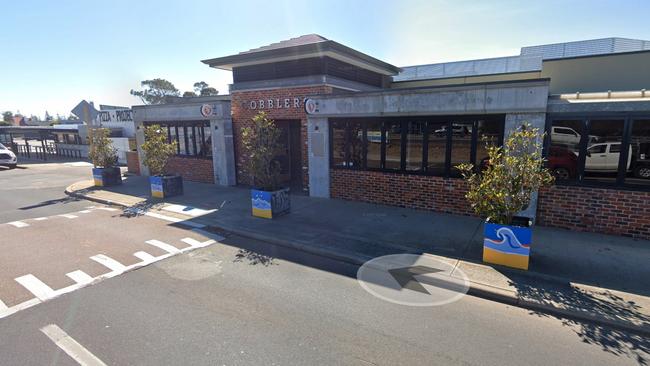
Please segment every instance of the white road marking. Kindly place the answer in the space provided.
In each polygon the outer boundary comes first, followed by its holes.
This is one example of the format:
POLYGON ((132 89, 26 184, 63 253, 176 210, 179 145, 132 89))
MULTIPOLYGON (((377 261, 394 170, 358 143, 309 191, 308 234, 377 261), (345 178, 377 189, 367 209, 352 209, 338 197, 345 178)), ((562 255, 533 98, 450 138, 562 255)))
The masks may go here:
POLYGON ((205 215, 217 211, 216 209, 208 210, 201 209, 190 206, 186 206, 177 204, 170 204, 162 208, 168 211, 195 217, 205 215))
POLYGON ((143 265, 146 265, 154 262, 159 259, 155 257, 148 253, 141 251, 137 252, 133 255, 142 260, 143 265))
POLYGON ((118 273, 122 273, 127 270, 127 267, 115 260, 103 254, 98 254, 89 258, 103 265, 108 268, 113 272, 118 273))
POLYGON ((225 240, 225 237, 222 236, 199 228, 195 228, 191 230, 205 237, 213 239, 218 242, 225 240))
POLYGON ((2 312, 7 310, 8 308, 4 302, 3 303, 1 299, 0 302, 0 313, 2 313, 2 312))
POLYGON ((77 270, 66 274, 66 277, 67 276, 76 282, 81 285, 85 285, 93 282, 94 279, 91 276, 84 272, 80 270, 77 270))
POLYGON ((86 209, 92 209, 96 208, 96 206, 87 206, 86 209))
POLYGON ((41 221, 46 220, 49 218, 47 217, 40 217, 32 219, 36 221, 41 221))
POLYGON ((44 301, 48 299, 52 298, 56 296, 56 292, 46 284, 33 275, 29 273, 28 275, 22 276, 15 279, 21 285, 34 294, 39 300, 44 301))
POLYGON ((93 164, 86 162, 81 161, 79 162, 71 162, 65 163, 63 164, 67 166, 82 167, 86 167, 93 166, 93 164))
POLYGON ((60 214, 62 215, 58 215, 58 216, 66 218, 71 219, 77 218, 78 216, 71 214, 60 214))
POLYGON ((213 240, 209 240, 202 242, 199 241, 192 238, 184 238, 180 240, 195 248, 200 248, 208 246, 215 243, 217 241, 213 240))
POLYGON ((97 209, 108 211, 115 212, 113 211, 117 211, 119 210, 114 208, 108 207, 98 207, 97 209))
POLYGON ((182 219, 168 216, 152 212, 148 212, 144 214, 147 216, 156 218, 175 223, 177 223, 191 227, 196 228, 204 228, 205 226, 206 225, 196 223, 182 219))
POLYGON ((83 366, 106 366, 106 364, 71 337, 68 334, 55 324, 50 324, 40 329, 42 333, 43 333, 69 356, 79 364, 83 366))
POLYGON ((12 306, 5 310, 0 310, 0 319, 11 315, 17 312, 28 308, 38 304, 42 302, 39 299, 35 298, 29 300, 19 304, 12 306))
POLYGON ((15 222, 10 222, 7 224, 14 226, 18 228, 20 228, 25 227, 30 225, 26 223, 21 221, 13 221, 15 222))
POLYGON ((93 212, 90 210, 80 210, 82 211, 78 211, 78 213, 85 214, 93 212))
POLYGON ((181 252, 181 250, 169 244, 156 240, 147 240, 146 243, 157 247, 171 254, 176 254, 181 252))

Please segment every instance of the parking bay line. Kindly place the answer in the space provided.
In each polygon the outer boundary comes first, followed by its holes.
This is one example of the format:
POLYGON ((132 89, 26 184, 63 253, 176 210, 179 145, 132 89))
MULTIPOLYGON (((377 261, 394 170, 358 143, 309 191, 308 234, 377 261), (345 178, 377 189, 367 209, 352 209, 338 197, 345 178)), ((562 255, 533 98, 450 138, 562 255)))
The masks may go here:
POLYGON ((177 254, 181 252, 181 249, 179 249, 169 244, 156 240, 147 240, 146 243, 159 248, 171 254, 177 254))
POLYGON ((14 279, 16 281, 29 291, 37 298, 42 301, 52 298, 56 296, 56 292, 46 284, 33 275, 29 274, 14 279))
POLYGON ((91 276, 84 272, 80 270, 77 270, 66 274, 66 277, 67 276, 76 282, 81 285, 85 285, 93 282, 94 280, 91 276))
POLYGON ((20 228, 25 227, 30 225, 26 223, 21 221, 15 221, 13 222, 6 223, 8 224, 18 228, 20 228))
POLYGON ((58 216, 66 218, 71 219, 77 218, 78 216, 71 214, 60 214, 62 215, 58 215, 58 216))
POLYGON ((79 364, 83 366, 106 366, 106 364, 75 340, 59 327, 53 323, 40 329, 45 335, 69 356, 79 364))
POLYGON ((117 274, 122 273, 127 270, 127 267, 115 260, 103 254, 92 256, 89 258, 97 262, 110 269, 112 272, 117 274))

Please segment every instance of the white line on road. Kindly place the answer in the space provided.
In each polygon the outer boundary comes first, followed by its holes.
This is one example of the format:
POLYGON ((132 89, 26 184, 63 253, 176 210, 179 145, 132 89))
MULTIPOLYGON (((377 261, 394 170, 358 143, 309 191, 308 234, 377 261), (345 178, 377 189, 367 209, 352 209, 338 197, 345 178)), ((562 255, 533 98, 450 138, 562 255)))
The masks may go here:
POLYGON ((15 222, 10 222, 7 224, 14 226, 18 228, 20 228, 25 227, 30 225, 26 223, 21 221, 13 221, 15 222))
POLYGON ((41 331, 52 341, 75 361, 83 366, 97 366, 106 365, 106 364, 71 337, 57 325, 51 324, 41 328, 41 331))
POLYGON ((56 292, 46 284, 33 275, 29 274, 14 279, 15 280, 42 301, 52 298, 56 296, 56 292))
POLYGON ((0 302, 0 313, 7 310, 8 308, 4 302, 3 303, 1 299, 0 302))
POLYGON ((161 219, 167 221, 184 225, 195 228, 203 228, 206 226, 205 225, 189 221, 185 219, 182 219, 168 216, 152 212, 148 212, 144 215, 151 217, 161 219))
POLYGON ((199 241, 192 238, 184 238, 180 240, 195 248, 200 248, 208 246, 215 243, 217 241, 213 240, 209 240, 202 242, 199 241))
POLYGON ((170 204, 163 207, 163 211, 164 210, 181 214, 194 217, 202 216, 217 211, 216 209, 208 210, 201 209, 190 206, 187 206, 175 204, 170 204))
POLYGON ((91 257, 89 258, 103 265, 108 268, 113 272, 118 273, 123 273, 127 268, 127 267, 115 260, 105 255, 101 254, 99 254, 91 257))
POLYGON ((93 278, 91 276, 84 272, 80 270, 77 270, 66 274, 66 277, 67 276, 76 282, 81 285, 85 285, 93 282, 93 278))
POLYGON ((80 210, 82 211, 78 211, 78 213, 83 214, 91 213, 93 211, 89 210, 80 210))
POLYGON ((113 211, 118 211, 118 209, 107 207, 100 207, 97 209, 108 211, 115 212, 113 211))
POLYGON ((36 221, 41 221, 46 220, 49 218, 47 217, 40 217, 32 219, 36 221))
POLYGON ((58 215, 58 216, 66 218, 71 219, 77 218, 78 216, 71 214, 60 214, 62 215, 58 215))
POLYGON ((156 240, 147 240, 146 243, 157 247, 171 254, 176 254, 181 252, 181 250, 169 244, 156 240))
POLYGON ((158 260, 158 258, 151 255, 151 254, 141 251, 137 252, 133 255, 142 260, 142 265, 146 265, 154 262, 158 260))

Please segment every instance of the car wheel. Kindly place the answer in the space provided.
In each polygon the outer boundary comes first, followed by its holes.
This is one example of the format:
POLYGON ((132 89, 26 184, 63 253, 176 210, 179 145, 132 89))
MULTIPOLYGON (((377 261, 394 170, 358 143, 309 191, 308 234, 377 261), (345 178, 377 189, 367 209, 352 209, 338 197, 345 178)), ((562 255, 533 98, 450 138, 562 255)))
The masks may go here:
POLYGON ((570 179, 570 174, 568 169, 562 167, 558 167, 553 170, 554 175, 556 179, 561 180, 566 180, 570 179))
POLYGON ((18 164, 9 164, 8 167, 10 169, 15 169, 17 165, 18 164))
POLYGON ((634 173, 635 177, 639 178, 650 179, 650 166, 640 166, 635 168, 634 173))

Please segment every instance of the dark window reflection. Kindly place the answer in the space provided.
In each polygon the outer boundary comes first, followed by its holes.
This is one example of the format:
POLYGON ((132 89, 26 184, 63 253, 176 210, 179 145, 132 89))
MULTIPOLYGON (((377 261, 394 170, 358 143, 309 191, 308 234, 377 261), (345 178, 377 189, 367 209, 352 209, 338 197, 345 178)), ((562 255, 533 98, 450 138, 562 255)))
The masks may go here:
POLYGON ((638 185, 650 185, 650 119, 643 120, 637 120, 633 121, 631 136, 630 141, 632 155, 631 160, 631 170, 626 178, 625 182, 629 184, 638 185))
POLYGON ((381 168, 381 130, 382 121, 369 121, 367 124, 367 140, 366 147, 367 151, 366 164, 367 168, 377 169, 381 168))
MULTIPOLYGON (((453 122, 452 127, 451 161, 451 170, 450 175, 456 177, 460 176, 460 172, 455 168, 458 164, 471 162, 472 141, 473 121, 465 121, 463 122, 453 122)), ((438 135, 446 135, 447 131, 447 125, 441 131, 437 131, 438 135)))
POLYGON ((401 122, 386 122, 386 151, 385 168, 393 170, 399 170, 401 166, 401 122))
POLYGON ((359 169, 363 168, 363 129, 360 122, 350 122, 349 146, 350 158, 349 166, 353 168, 357 168, 359 169))
POLYGON ((415 121, 410 121, 406 123, 407 127, 406 144, 406 170, 413 171, 421 171, 422 169, 423 146, 424 138, 425 122, 415 121))
POLYGON ((445 168, 445 163, 447 144, 447 138, 445 132, 445 122, 429 122, 428 148, 427 155, 427 172, 437 174, 444 174, 445 168))
POLYGON ((332 165, 336 167, 343 167, 347 166, 345 145, 346 141, 346 135, 345 122, 337 121, 332 123, 332 127, 331 131, 332 135, 331 139, 332 141, 332 165))
POLYGON ((576 180, 578 172, 578 160, 580 148, 580 143, 584 128, 584 122, 581 120, 559 120, 553 121, 550 134, 550 146, 547 157, 547 167, 555 176, 558 181, 576 180))

